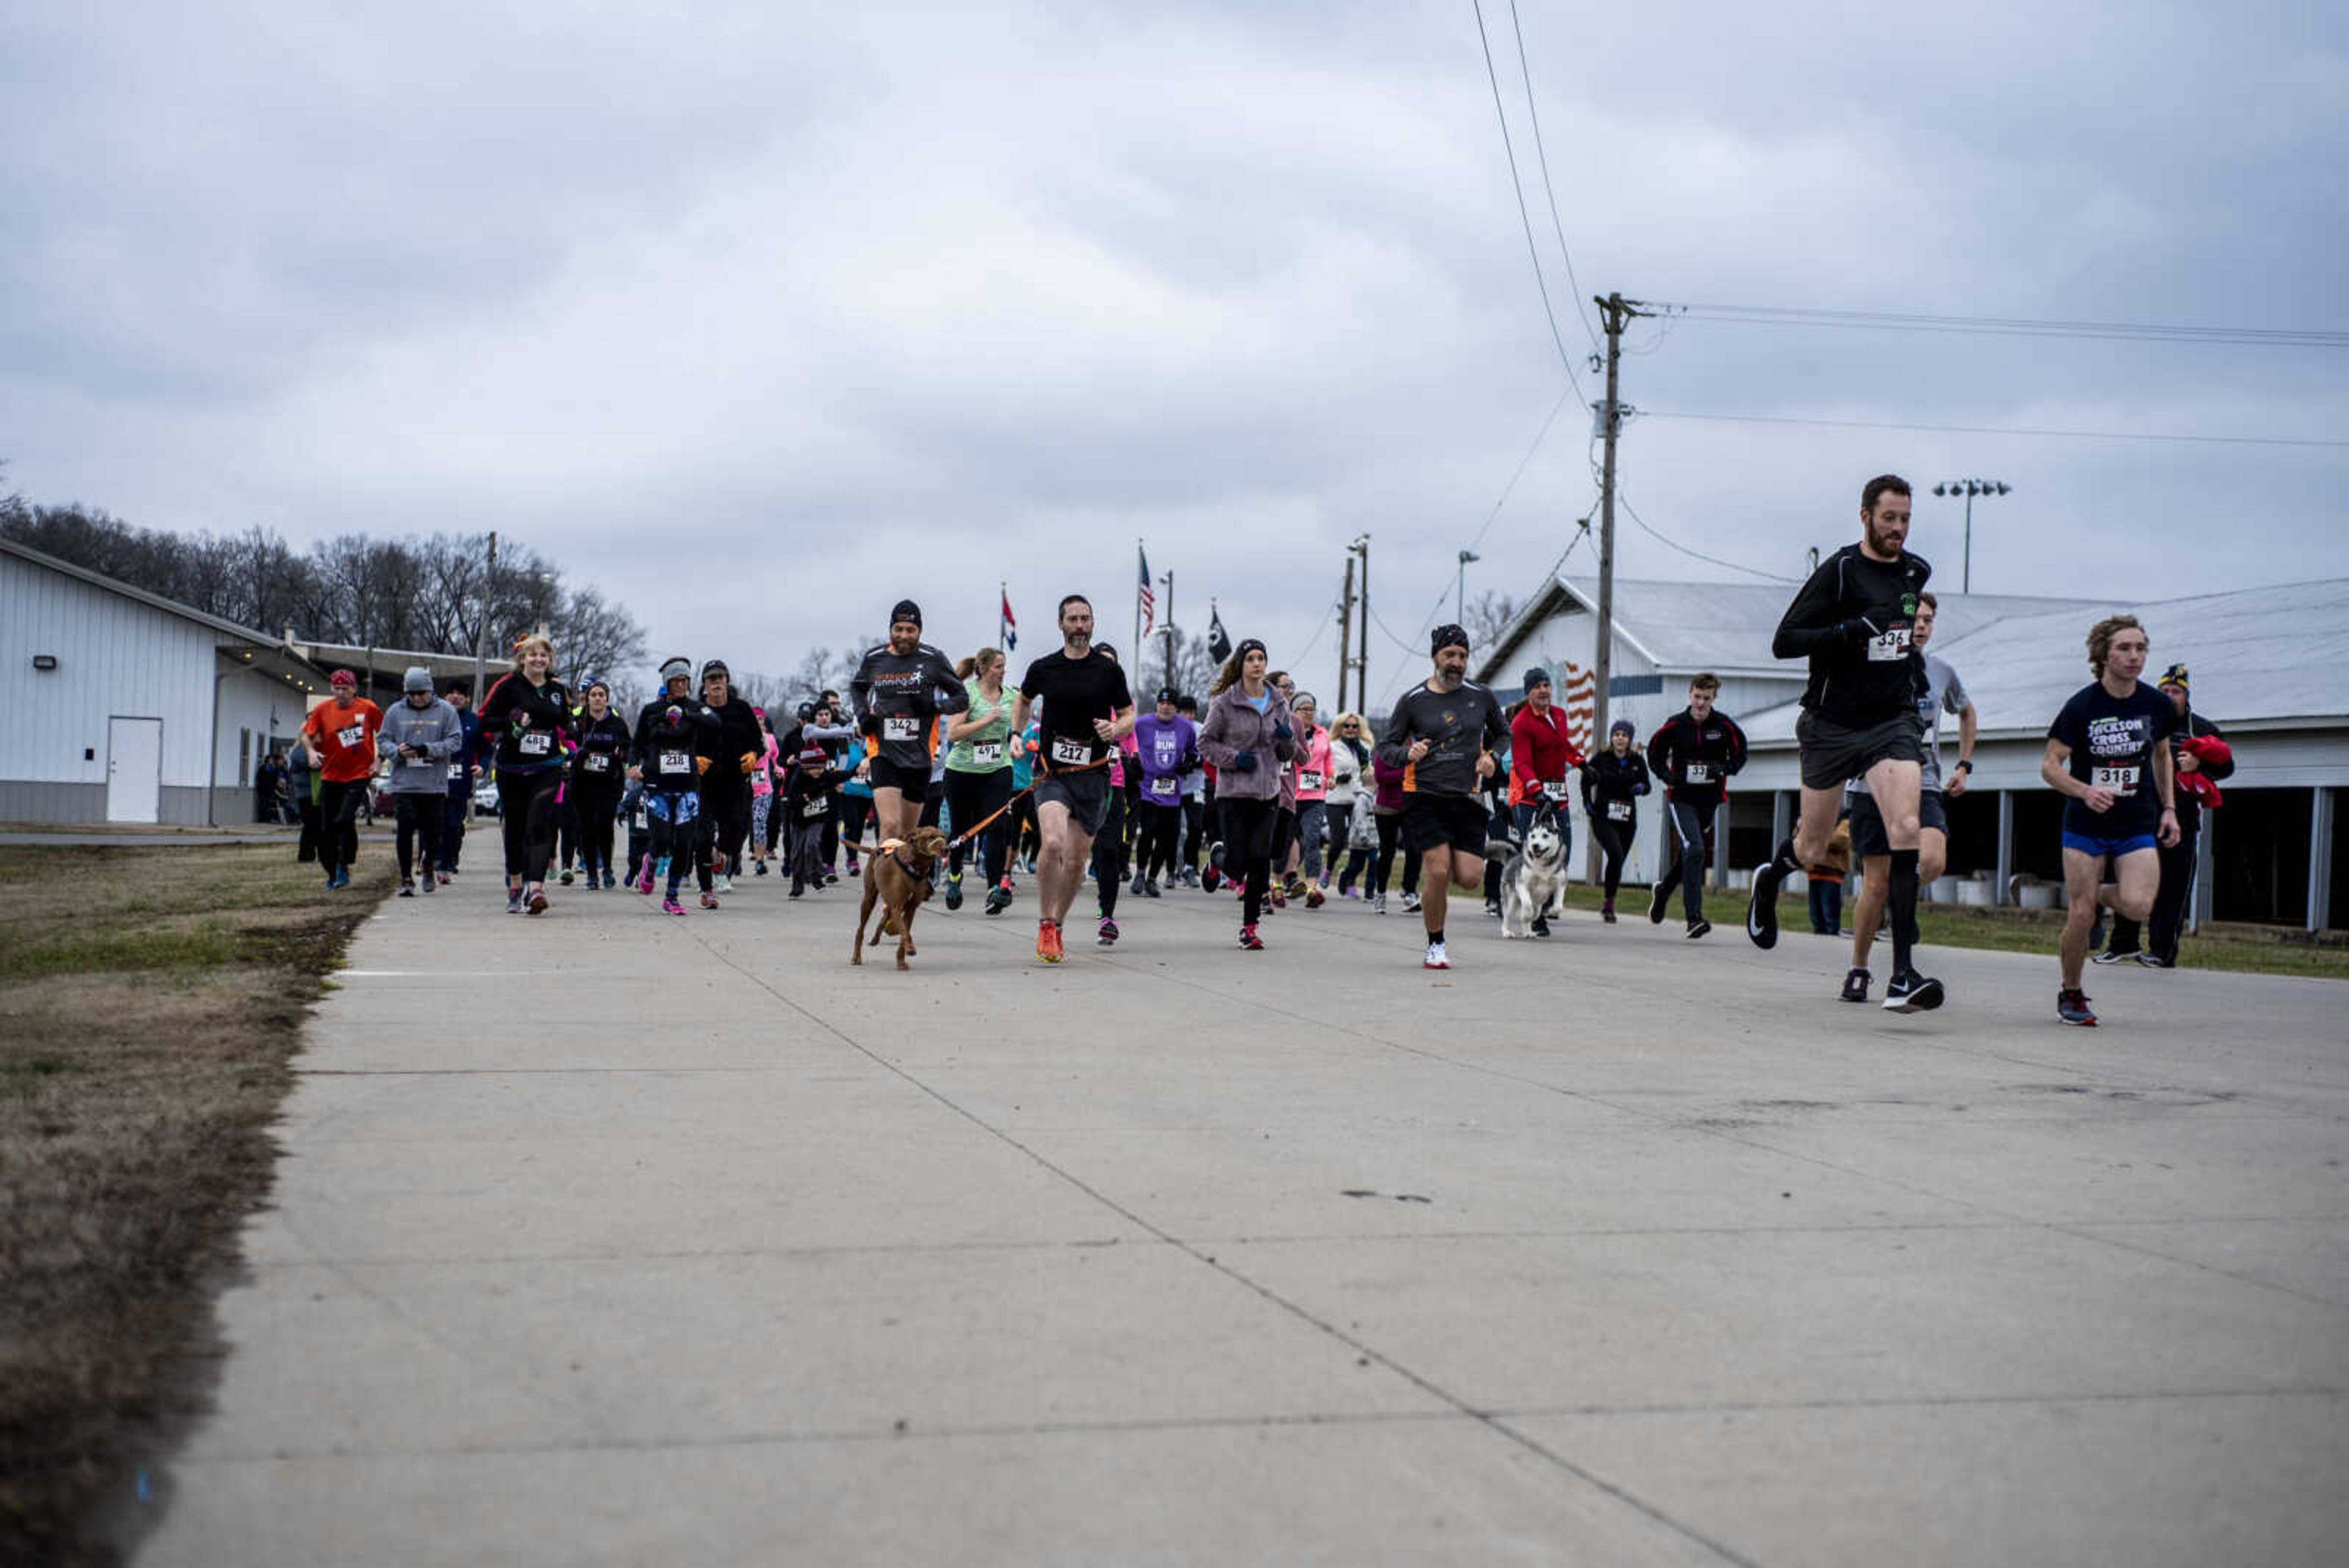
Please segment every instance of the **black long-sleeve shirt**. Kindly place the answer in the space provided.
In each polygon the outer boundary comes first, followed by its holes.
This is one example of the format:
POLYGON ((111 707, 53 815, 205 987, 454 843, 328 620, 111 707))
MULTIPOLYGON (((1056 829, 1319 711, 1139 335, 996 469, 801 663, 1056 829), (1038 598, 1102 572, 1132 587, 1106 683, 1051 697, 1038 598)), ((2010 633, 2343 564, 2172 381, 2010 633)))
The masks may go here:
POLYGON ((1633 748, 1619 758, 1610 748, 1589 758, 1581 768, 1580 791, 1587 814, 1594 819, 1633 821, 1637 797, 1650 794, 1651 784, 1650 771, 1640 753, 1633 748), (1619 815, 1613 808, 1621 807, 1619 815))
POLYGON ((764 737, 751 705, 738 694, 732 694, 723 705, 708 708, 719 719, 716 729, 703 732, 696 745, 697 754, 710 759, 710 774, 720 776, 732 787, 739 787, 745 777, 740 760, 746 753, 764 753, 764 737))
POLYGON ((582 790, 617 794, 623 788, 633 742, 626 723, 616 713, 608 711, 598 721, 582 712, 575 721, 580 727, 577 755, 574 766, 574 781, 582 790))
POLYGON ((1509 737, 1500 705, 1487 688, 1464 680, 1456 691, 1438 691, 1422 682, 1397 701, 1378 750, 1390 767, 1402 768, 1404 793, 1439 796, 1471 796, 1483 787, 1475 768, 1482 754, 1497 752, 1509 737), (1429 752, 1415 764, 1408 757, 1413 742, 1423 739, 1430 742, 1429 752))
POLYGON ((1868 727, 1914 711, 1925 690, 1921 656, 1911 647, 1911 631, 1931 568, 1922 558, 1908 553, 1889 563, 1872 560, 1856 545, 1842 548, 1820 566, 1795 596, 1773 639, 1773 655, 1778 659, 1808 658, 1810 676, 1800 703, 1819 716, 1847 727, 1868 727))
POLYGON ((720 727, 720 718, 697 697, 678 698, 657 697, 640 711, 634 735, 633 764, 641 770, 645 785, 671 794, 698 790, 699 774, 696 763, 698 745, 703 736, 717 733, 720 727))
POLYGON ((1692 805, 1717 804, 1722 797, 1726 778, 1743 769, 1747 756, 1747 741, 1739 725, 1716 710, 1701 722, 1686 710, 1661 726, 1647 746, 1647 763, 1655 778, 1663 782, 1673 798, 1692 805))
POLYGON ((517 672, 502 677, 484 698, 480 711, 483 744, 494 742, 494 765, 502 775, 549 772, 562 767, 566 762, 575 724, 569 691, 552 677, 537 686, 517 672))
POLYGON ((968 705, 968 690, 940 650, 924 642, 910 654, 899 655, 885 642, 867 651, 850 684, 849 693, 860 729, 878 735, 878 756, 899 767, 929 769, 939 736, 937 717, 963 711, 968 705))

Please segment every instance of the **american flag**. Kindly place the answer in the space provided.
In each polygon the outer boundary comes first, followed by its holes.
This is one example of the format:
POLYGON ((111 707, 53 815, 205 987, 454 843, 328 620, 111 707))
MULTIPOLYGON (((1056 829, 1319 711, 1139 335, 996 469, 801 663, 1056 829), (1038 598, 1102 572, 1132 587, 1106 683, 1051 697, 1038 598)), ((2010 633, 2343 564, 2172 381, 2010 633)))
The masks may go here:
POLYGON ((1154 594, 1145 552, 1138 544, 1137 550, 1139 564, 1139 603, 1143 618, 1143 631, 1146 636, 1154 625, 1154 594))

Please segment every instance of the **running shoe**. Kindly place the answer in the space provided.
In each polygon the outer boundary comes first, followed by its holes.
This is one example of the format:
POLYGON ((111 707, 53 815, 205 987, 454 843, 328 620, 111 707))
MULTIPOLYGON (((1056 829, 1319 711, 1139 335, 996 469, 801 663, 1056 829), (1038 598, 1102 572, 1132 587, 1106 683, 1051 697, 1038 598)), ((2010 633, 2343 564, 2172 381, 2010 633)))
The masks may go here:
POLYGON ((1746 933, 1756 947, 1767 950, 1775 947, 1778 937, 1777 900, 1779 888, 1793 858, 1791 839, 1781 846, 1775 857, 1754 871, 1746 922, 1746 933))
POLYGON ((1888 981, 1882 1008, 1887 1011, 1907 1012, 1933 1010, 1940 1006, 1945 999, 1944 988, 1938 979, 1923 977, 1912 968, 1894 974, 1888 981))
POLYGON ((1502 913, 1500 901, 1496 898, 1485 900, 1484 908, 1485 915, 1489 918, 1499 919, 1502 913))
POLYGON ((845 863, 845 873, 853 878, 861 876, 859 860, 855 856, 852 855, 847 857, 845 863))
POLYGON ((1112 918, 1103 917, 1100 921, 1097 929, 1097 940, 1100 945, 1105 947, 1113 946, 1120 935, 1119 928, 1112 918))
POLYGON ((1164 898, 1158 880, 1146 878, 1142 883, 1141 891, 1146 898, 1164 898))
POLYGON ((718 909, 720 906, 714 888, 713 890, 702 892, 699 896, 699 905, 705 909, 718 909))
POLYGON ((2137 955, 2137 961, 2142 967, 2152 969, 2170 969, 2176 967, 2174 961, 2166 961, 2149 952, 2141 952, 2137 955))
POLYGON ((713 877, 724 878, 730 871, 729 858, 724 853, 713 852, 711 867, 713 877))
POLYGON ((521 912, 523 905, 523 890, 517 887, 509 888, 509 893, 506 912, 510 914, 517 914, 521 912))
POLYGON ((1604 900, 1602 904, 1601 916, 1604 923, 1617 923, 1614 901, 1611 898, 1604 900))
POLYGON ((403 898, 412 898, 416 896, 416 887, 414 881, 409 878, 402 878, 398 890, 398 896, 403 898))
POLYGON ((795 878, 787 897, 795 899, 804 897, 805 889, 803 880, 795 878))
POLYGON ((643 858, 638 877, 636 882, 636 890, 642 895, 650 895, 654 886, 654 858, 648 852, 643 858))
POLYGON ((946 880, 945 896, 945 906, 950 911, 959 909, 964 900, 962 887, 963 874, 958 870, 947 874, 946 880))
POLYGON ((1651 924, 1661 924, 1664 919, 1671 890, 1671 883, 1660 879, 1651 888, 1648 917, 1651 924))
POLYGON ((1871 971, 1865 968, 1853 968, 1847 971, 1840 992, 1840 1000, 1846 1002, 1864 1004, 1870 999, 1868 994, 1872 978, 1871 971))
POLYGON ((1202 876, 1200 886, 1205 891, 1212 894, 1217 891, 1222 885, 1222 879, 1219 868, 1211 864, 1206 867, 1202 876))
POLYGON ((660 908, 664 913, 674 916, 682 917, 687 914, 686 909, 672 893, 664 896, 660 908))
POLYGON ((566 868, 560 873, 558 879, 560 886, 568 887, 574 885, 574 874, 573 870, 566 868))
POLYGON ((1701 917, 1689 922, 1686 930, 1686 936, 1688 940, 1701 939, 1709 933, 1712 929, 1709 921, 1701 917))
POLYGON ((1037 957, 1042 962, 1057 964, 1066 961, 1059 922, 1044 920, 1039 922, 1037 957))
POLYGON ((1263 950, 1265 945, 1260 939, 1256 925, 1250 924, 1242 926, 1239 933, 1238 941, 1239 948, 1246 950, 1263 950))
POLYGON ((435 892, 436 883, 434 877, 428 874, 419 878, 421 891, 428 896, 435 892))
POLYGON ((1537 916, 1530 926, 1531 934, 1537 938, 1547 938, 1552 934, 1546 916, 1537 916))
POLYGON ((2087 1004, 2089 1000, 2082 990, 2076 989, 2059 990, 2058 1007, 2059 1021, 2066 1024, 2080 1026, 2095 1026, 2098 1021, 2087 1004))
POLYGON ((1428 970, 1448 970, 1450 966, 1445 943, 1441 940, 1428 941, 1422 966, 1428 970))
POLYGON ((449 870, 444 869, 437 872, 435 878, 439 885, 449 885, 452 873, 449 870))
POLYGON ((770 874, 770 866, 768 861, 762 858, 757 861, 754 867, 754 876, 762 877, 770 874))
POLYGON ((2137 949, 2123 950, 2107 949, 2093 954, 2089 961, 2100 965, 2111 965, 2131 958, 2142 959, 2145 955, 2137 949))
POLYGON ((1386 894, 1381 890, 1375 895, 1371 901, 1372 913, 1382 916, 1388 913, 1386 894))
POLYGON ((997 886, 989 890, 985 904, 985 913, 990 916, 999 915, 1013 902, 1015 896, 1008 874, 997 886))
POLYGON ((723 874, 716 874, 713 877, 713 891, 721 894, 730 894, 734 889, 730 876, 723 874))
POLYGON ((1306 886, 1303 877, 1292 871, 1286 879, 1282 888, 1282 892, 1285 898, 1300 899, 1304 898, 1306 893, 1306 886))
POLYGON ((1418 912, 1422 907, 1419 894, 1414 891, 1405 891, 1402 897, 1402 907, 1404 912, 1409 913, 1418 912))
POLYGON ((1305 896, 1305 905, 1308 909, 1316 909, 1321 908, 1326 901, 1326 895, 1318 885, 1309 885, 1305 896))

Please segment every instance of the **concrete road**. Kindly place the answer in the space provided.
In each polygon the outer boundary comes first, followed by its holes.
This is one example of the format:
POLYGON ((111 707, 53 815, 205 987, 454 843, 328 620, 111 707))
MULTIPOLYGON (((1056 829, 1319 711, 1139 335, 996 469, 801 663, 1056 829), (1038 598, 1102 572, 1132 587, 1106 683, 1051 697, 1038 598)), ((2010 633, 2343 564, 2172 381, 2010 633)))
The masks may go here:
POLYGON ((846 888, 790 904, 774 878, 745 883, 719 913, 664 919, 631 893, 565 894, 543 919, 512 919, 484 877, 384 908, 313 1026, 274 1207, 249 1227, 249 1275, 224 1296, 218 1407, 160 1479, 143 1564, 494 1563, 2335 1564, 2349 1532, 2349 990, 2329 981, 2092 970, 2101 1030, 2056 1025, 2053 959, 1935 952, 1952 1005, 1909 1019, 1837 1002, 1841 944, 1791 934, 1777 950, 1577 914, 1548 942, 1506 943, 1474 908, 1454 920, 1451 974, 1421 971, 1413 919, 1344 904, 1273 918, 1263 954, 1237 952, 1226 898, 1127 899, 1126 940, 1050 971, 1031 963, 1032 918, 926 911, 915 972, 850 967, 846 888))

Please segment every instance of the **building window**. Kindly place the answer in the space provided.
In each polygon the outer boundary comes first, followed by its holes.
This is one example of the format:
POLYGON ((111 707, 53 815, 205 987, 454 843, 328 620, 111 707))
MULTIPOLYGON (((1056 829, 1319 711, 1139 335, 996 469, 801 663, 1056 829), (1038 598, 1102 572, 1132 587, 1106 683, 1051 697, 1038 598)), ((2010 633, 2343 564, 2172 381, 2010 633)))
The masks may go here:
POLYGON ((248 785, 252 778, 252 753, 253 732, 248 726, 240 730, 240 754, 237 777, 238 786, 243 787, 248 785))

